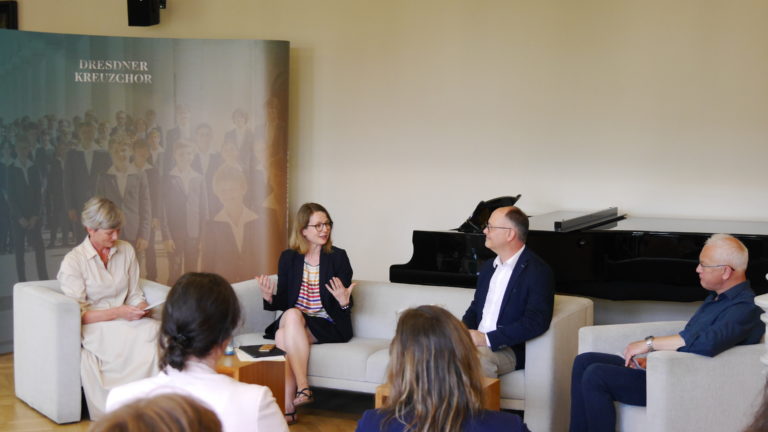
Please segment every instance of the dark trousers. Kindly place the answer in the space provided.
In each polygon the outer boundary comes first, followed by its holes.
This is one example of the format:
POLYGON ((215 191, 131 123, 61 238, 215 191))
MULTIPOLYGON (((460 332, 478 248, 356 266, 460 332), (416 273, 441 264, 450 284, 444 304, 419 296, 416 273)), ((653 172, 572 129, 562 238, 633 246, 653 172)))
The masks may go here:
POLYGON ((0 254, 6 253, 6 251, 10 251, 13 245, 12 236, 12 226, 10 217, 8 204, 3 196, 0 195, 0 254))
POLYGON ((31 229, 27 229, 21 226, 18 221, 14 221, 14 243, 16 267, 19 282, 26 281, 25 262, 25 248, 27 241, 33 247, 36 259, 38 280, 48 280, 45 252, 41 231, 41 222, 38 220, 35 226, 31 229))
POLYGON ((155 228, 151 227, 148 241, 148 245, 146 251, 145 259, 146 267, 146 277, 148 280, 157 281, 157 260, 155 244, 156 240, 155 228))
POLYGON ((578 355, 574 361, 572 373, 571 394, 571 411, 570 432, 577 432, 589 431, 594 432, 614 432, 616 427, 616 416, 614 401, 631 405, 646 406, 646 371, 624 367, 624 359, 617 355, 590 352, 578 355))

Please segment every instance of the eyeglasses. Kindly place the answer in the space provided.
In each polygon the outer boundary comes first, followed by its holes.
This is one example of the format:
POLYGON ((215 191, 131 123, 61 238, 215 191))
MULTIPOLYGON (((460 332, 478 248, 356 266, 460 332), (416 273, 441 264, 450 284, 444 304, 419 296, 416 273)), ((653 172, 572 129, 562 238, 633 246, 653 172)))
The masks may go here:
POLYGON ((316 231, 319 232, 326 228, 329 230, 333 228, 333 222, 329 222, 314 224, 316 225, 307 225, 307 227, 311 227, 315 228, 316 231))
POLYGON ((505 227, 497 226, 493 226, 489 224, 485 224, 484 226, 483 224, 483 230, 488 229, 489 231, 493 229, 514 229, 511 227, 505 227))
POLYGON ((732 269, 733 268, 729 265, 722 264, 718 265, 706 265, 699 262, 698 265, 699 266, 703 268, 713 268, 724 267, 728 267, 732 269))

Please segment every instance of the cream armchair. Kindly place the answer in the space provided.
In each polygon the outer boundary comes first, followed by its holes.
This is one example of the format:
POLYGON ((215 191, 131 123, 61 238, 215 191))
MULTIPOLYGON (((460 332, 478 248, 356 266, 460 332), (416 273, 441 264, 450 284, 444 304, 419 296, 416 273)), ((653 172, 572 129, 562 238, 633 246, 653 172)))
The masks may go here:
MULTIPOLYGON (((80 310, 77 301, 62 294, 57 280, 16 283, 14 287, 13 303, 14 323, 14 375, 16 396, 41 413, 58 423, 78 422, 81 418, 80 344, 80 310)), ((154 282, 142 280, 141 285, 150 304, 163 300, 169 291, 168 287, 154 282)))
MULTIPOLYGON (((760 357, 765 351, 765 344, 734 347, 712 358, 694 354, 671 351, 657 351, 648 355, 647 370, 647 407, 638 407, 617 403, 617 430, 626 431, 681 432, 689 431, 704 432, 739 431, 748 425, 760 401, 765 378, 760 357)), ((579 332, 579 352, 600 352, 614 354, 622 352, 629 342, 640 340, 649 335, 662 336, 676 334, 684 328, 685 321, 660 322, 582 327, 579 332)))

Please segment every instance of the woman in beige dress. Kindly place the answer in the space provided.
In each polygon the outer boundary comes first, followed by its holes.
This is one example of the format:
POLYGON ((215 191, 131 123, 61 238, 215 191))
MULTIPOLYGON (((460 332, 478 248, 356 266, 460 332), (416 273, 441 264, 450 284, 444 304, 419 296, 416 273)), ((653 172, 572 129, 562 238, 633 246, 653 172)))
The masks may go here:
POLYGON ((88 233, 88 237, 64 257, 57 277, 64 294, 75 299, 80 303, 82 327, 81 378, 91 419, 96 419, 103 414, 107 395, 110 389, 119 385, 148 377, 157 373, 157 360, 156 347, 158 322, 148 317, 149 311, 144 310, 148 305, 139 284, 139 265, 133 247, 128 243, 118 239, 124 216, 114 203, 104 198, 95 197, 86 202, 81 219, 88 233))

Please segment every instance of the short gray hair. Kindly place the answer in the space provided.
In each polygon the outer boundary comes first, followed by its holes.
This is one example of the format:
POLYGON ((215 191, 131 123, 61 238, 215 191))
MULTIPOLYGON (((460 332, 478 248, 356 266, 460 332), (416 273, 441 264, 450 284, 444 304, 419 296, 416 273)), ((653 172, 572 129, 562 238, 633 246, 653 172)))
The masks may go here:
POLYGON ((81 217, 82 224, 87 228, 94 229, 117 229, 121 228, 124 222, 124 217, 123 213, 117 205, 108 199, 101 197, 92 197, 85 203, 81 217))
POLYGON ((716 250, 715 254, 718 259, 718 264, 728 265, 735 270, 740 271, 746 271, 749 259, 748 250, 742 242, 731 235, 719 233, 721 234, 714 234, 706 241, 705 245, 709 245, 714 246, 716 250))

